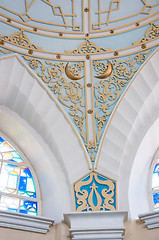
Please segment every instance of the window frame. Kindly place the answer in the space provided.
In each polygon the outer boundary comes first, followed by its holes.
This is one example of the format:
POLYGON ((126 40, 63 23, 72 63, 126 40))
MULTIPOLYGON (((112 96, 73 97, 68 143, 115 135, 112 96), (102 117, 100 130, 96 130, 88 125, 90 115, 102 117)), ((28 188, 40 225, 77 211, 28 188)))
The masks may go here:
MULTIPOLYGON (((8 137, 2 132, 0 130, 0 136, 12 146, 19 155, 20 155, 24 162, 25 163, 24 166, 29 168, 30 171, 32 175, 34 181, 36 192, 36 199, 29 197, 24 197, 20 195, 19 196, 15 194, 16 195, 5 193, 0 191, 0 194, 7 195, 5 196, 17 197, 23 199, 27 199, 31 201, 32 200, 37 202, 37 216, 41 216, 42 212, 41 207, 41 198, 40 185, 33 166, 31 163, 31 162, 20 148, 8 137)), ((23 163, 18 163, 18 165, 23 165, 23 163)), ((12 212, 10 211, 5 211, 8 212, 12 212)), ((19 213, 17 214, 21 214, 23 213, 19 213)), ((26 215, 28 215, 27 213, 26 215)), ((15 163, 16 165, 16 162, 15 163)))
POLYGON ((150 211, 158 211, 156 210, 155 210, 154 206, 153 197, 153 193, 159 193, 159 188, 154 190, 152 188, 152 179, 154 168, 156 164, 157 159, 159 159, 159 147, 158 147, 152 159, 150 166, 148 181, 148 196, 150 211))

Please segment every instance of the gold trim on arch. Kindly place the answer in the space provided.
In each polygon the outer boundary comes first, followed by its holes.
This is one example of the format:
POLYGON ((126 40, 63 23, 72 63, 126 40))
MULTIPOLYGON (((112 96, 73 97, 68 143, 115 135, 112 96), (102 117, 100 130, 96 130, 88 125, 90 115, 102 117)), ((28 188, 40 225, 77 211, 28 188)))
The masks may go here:
MULTIPOLYGON (((0 60, 6 59, 14 57, 16 57, 18 60, 28 71, 38 82, 43 88, 44 89, 45 89, 49 96, 56 104, 64 116, 71 126, 74 132, 78 139, 83 150, 84 154, 85 155, 89 170, 90 168, 91 170, 91 168, 87 154, 86 149, 84 146, 84 144, 81 140, 81 138, 77 132, 73 125, 65 113, 57 101, 52 95, 41 81, 37 78, 36 74, 33 73, 25 64, 20 58, 18 55, 14 54, 13 55, 0 58, 0 60)), ((57 62, 57 59, 53 59, 51 60, 56 60, 57 62)), ((71 61, 75 61, 73 60, 68 60, 71 61)), ((64 61, 68 61, 66 60, 64 59, 64 61)))
POLYGON ((152 54, 143 64, 135 76, 132 80, 129 85, 126 89, 122 96, 120 98, 117 104, 114 109, 113 113, 111 115, 108 123, 105 129, 102 140, 101 141, 99 150, 96 162, 95 169, 97 169, 98 168, 99 160, 101 152, 104 142, 106 135, 110 126, 112 120, 119 106, 125 95, 129 89, 136 78, 139 74, 143 68, 147 63, 154 55, 155 54, 159 51, 159 48, 155 50, 152 54))
POLYGON ((21 32, 16 32, 10 35, 11 36, 5 35, 1 35, 0 33, 0 39, 6 41, 4 42, 8 42, 12 44, 17 45, 21 47, 33 50, 37 50, 40 51, 43 49, 39 47, 34 44, 31 44, 30 40, 29 39, 25 34, 23 30, 19 31, 21 32))
MULTIPOLYGON (((72 36, 71 37, 66 35, 64 35, 68 33, 62 32, 64 34, 61 36, 57 33, 62 33, 57 31, 55 32, 59 35, 54 35, 42 33, 37 30, 41 30, 45 32, 52 32, 52 30, 44 30, 34 25, 30 26, 26 26, 30 28, 31 29, 26 28, 24 24, 24 28, 23 25, 22 27, 23 23, 19 23, 22 25, 20 26, 19 26, 13 23, 12 22, 12 21, 17 22, 17 20, 0 13, 0 16, 2 16, 7 19, 6 20, 0 19, 3 23, 5 23, 10 26, 10 25, 18 29, 20 29, 27 32, 33 33, 38 35, 47 36, 55 38, 70 39, 84 39, 86 38, 84 32, 83 34, 82 32, 83 36, 77 36, 80 34, 72 34, 72 36), (11 21, 11 22, 7 22, 8 17, 11 21), (35 32, 34 30, 36 27, 37 31, 35 32)), ((121 30, 119 33, 119 29, 124 29, 122 28, 127 27, 127 25, 121 26, 115 28, 111 28, 104 31, 108 32, 109 33, 100 35, 96 34, 96 35, 90 33, 89 37, 90 39, 101 38, 103 37, 116 35, 134 30, 141 27, 145 26, 150 23, 155 21, 159 19, 157 18, 145 23, 139 24, 139 26, 136 26, 136 21, 131 24, 129 29, 121 30), (110 30, 113 30, 113 33, 110 33, 110 30), (114 31, 118 28, 118 32, 114 31)), ((151 18, 152 17, 158 14, 159 12, 156 13, 152 14, 151 18)), ((137 22, 140 23, 140 21, 144 21, 141 19, 137 22)), ((69 36, 69 33, 68 34, 69 36)))
MULTIPOLYGON (((116 51, 118 52, 126 50, 133 49, 135 47, 139 47, 143 44, 140 44, 135 46, 135 45, 124 48, 112 50, 103 52, 103 50, 101 52, 97 53, 91 53, 90 51, 89 55, 101 54, 112 53, 116 52, 116 51)), ((45 50, 34 49, 34 50, 37 54, 39 52, 48 54, 52 54, 59 55, 57 54, 68 56, 72 56, 77 54, 67 54, 66 52, 62 53, 56 52, 45 51, 45 50)), ((19 53, 27 55, 29 54, 13 49, 12 49, 3 45, 3 48, 9 49, 10 51, 19 53)), ((124 54, 122 54, 115 57, 118 57, 124 56, 138 52, 143 51, 143 49, 136 51, 129 53, 131 52, 124 54)), ((147 45, 147 49, 151 48, 158 45, 159 44, 154 44, 156 45, 153 45, 149 47, 147 45)), ((146 42, 147 43, 149 43, 157 39, 157 38, 154 39, 146 42)), ((85 60, 85 55, 83 54, 78 54, 79 56, 83 56, 85 60)), ((15 45, 21 48, 22 48, 21 45, 18 45, 14 43, 13 45, 15 45)), ((36 57, 45 58, 45 57, 37 55, 36 57)), ((110 57, 108 58, 114 58, 114 56, 110 57)), ((47 59, 53 59, 48 57, 47 57, 47 59)), ((98 48, 100 49, 105 49, 103 48, 98 48)), ((24 49, 28 49, 30 48, 26 48, 24 49)), ((96 46, 95 43, 94 45, 96 46)), ((86 54, 88 54, 87 52, 86 54)))

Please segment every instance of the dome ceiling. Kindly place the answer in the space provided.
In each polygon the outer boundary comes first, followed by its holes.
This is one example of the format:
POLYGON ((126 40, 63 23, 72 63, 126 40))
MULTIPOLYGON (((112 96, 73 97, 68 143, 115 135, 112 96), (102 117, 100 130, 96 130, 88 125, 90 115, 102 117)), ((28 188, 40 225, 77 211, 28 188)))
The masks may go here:
POLYGON ((153 53, 159 44, 159 5, 158 0, 136 0, 132 1, 128 0, 72 0, 66 1, 58 0, 16 0, 12 1, 8 0, 0 0, 0 57, 3 59, 16 54, 24 66, 37 77, 34 81, 38 81, 42 87, 56 103, 59 108, 72 127, 80 143, 86 158, 88 166, 87 171, 97 169, 104 140, 111 121, 117 108, 119 103, 133 80, 147 60, 153 53))
MULTIPOLYGON (((68 54, 72 53, 71 50, 76 49, 83 43, 85 39, 89 39, 99 47, 103 47, 103 50, 98 52, 104 53, 132 47, 141 38, 142 38, 145 32, 150 26, 150 22, 157 20, 157 14, 159 10, 159 5, 158 0, 136 0, 132 1, 130 0, 124 1, 116 0, 97 0, 95 1, 89 0, 89 2, 82 0, 74 1, 66 1, 38 0, 39 1, 32 0, 28 1, 26 0, 22 1, 20 0, 12 1, 6 0, 8 1, 0 1, 2 27, 5 28, 5 34, 10 35, 20 30, 24 30, 27 37, 43 51, 55 53, 68 54), (5 22, 9 18, 12 22, 5 22)), ((91 50, 89 53, 93 53, 91 50)))

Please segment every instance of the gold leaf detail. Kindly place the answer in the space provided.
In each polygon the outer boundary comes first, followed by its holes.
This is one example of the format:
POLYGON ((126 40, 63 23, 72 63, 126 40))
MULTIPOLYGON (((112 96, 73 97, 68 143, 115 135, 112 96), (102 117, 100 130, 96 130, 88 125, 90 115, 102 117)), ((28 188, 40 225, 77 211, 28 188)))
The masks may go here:
MULTIPOLYGON (((25 60, 29 61, 29 65, 33 70, 37 69, 37 75, 45 82, 52 92, 56 95, 58 95, 58 99, 65 107, 69 108, 69 113, 73 118, 73 120, 76 125, 80 130, 82 133, 85 116, 85 111, 81 108, 84 107, 83 101, 84 99, 84 85, 78 82, 74 81, 67 81, 67 79, 63 76, 65 68, 65 66, 64 62, 54 62, 46 60, 44 62, 41 60, 35 58, 31 58, 27 56, 23 56, 25 60)), ((82 71, 83 63, 78 62, 74 64, 73 63, 72 68, 77 74, 81 71, 82 71)), ((83 133, 82 134, 84 137, 83 133)))
POLYGON ((68 54, 74 55, 79 54, 89 54, 87 53, 91 54, 102 53, 111 51, 111 49, 109 48, 105 49, 107 48, 100 47, 100 48, 95 44, 88 39, 86 40, 84 40, 86 41, 82 43, 78 48, 79 49, 68 50, 64 51, 68 54))
POLYGON ((145 37, 143 37, 138 41, 133 43, 134 46, 141 44, 146 43, 153 40, 157 39, 159 36, 159 25, 154 23, 151 23, 149 28, 146 32, 145 37))
POLYGON ((99 132, 98 130, 97 137, 97 139, 98 143, 101 136, 100 130, 99 132))
POLYGON ((92 148, 92 152, 90 157, 92 162, 94 162, 95 157, 93 153, 93 149, 92 148))
POLYGON ((84 131, 81 131, 81 135, 84 140, 84 143, 86 141, 86 137, 84 131))
POLYGON ((19 46, 29 49, 34 50, 42 50, 42 48, 38 47, 34 44, 31 44, 29 38, 25 35, 23 30, 19 31, 21 32, 17 32, 10 35, 11 36, 5 35, 1 35, 0 33, 0 39, 5 41, 16 45, 19 46))
MULTIPOLYGON (((111 113, 113 111, 110 111, 112 105, 116 104, 116 103, 121 95, 121 91, 128 83, 128 82, 134 75, 137 70, 137 67, 135 67, 135 64, 141 64, 145 61, 146 57, 146 56, 150 51, 151 50, 146 50, 146 51, 139 53, 133 57, 131 56, 124 60, 119 60, 115 59, 111 62, 113 67, 112 72, 109 78, 98 81, 94 87, 95 92, 96 104, 95 106, 99 108, 98 109, 95 114, 95 117, 97 122, 97 126, 99 131, 103 128, 106 123, 108 119, 108 117, 111 113)), ((106 70, 106 65, 101 61, 97 61, 97 60, 93 62, 93 63, 95 71, 100 75, 103 74, 106 70)), ((99 141, 98 135, 97 137, 97 141, 99 141)))

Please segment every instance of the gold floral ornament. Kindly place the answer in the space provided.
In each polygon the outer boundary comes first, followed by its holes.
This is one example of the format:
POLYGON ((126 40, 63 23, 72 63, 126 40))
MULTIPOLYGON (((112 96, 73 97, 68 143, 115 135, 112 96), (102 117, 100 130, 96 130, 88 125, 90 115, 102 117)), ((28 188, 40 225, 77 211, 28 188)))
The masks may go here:
POLYGON ((19 32, 13 33, 13 34, 9 36, 5 35, 0 35, 0 39, 13 44, 29 49, 34 50, 42 50, 42 48, 38 47, 34 44, 31 44, 29 38, 25 35, 23 30, 22 30, 19 32))
POLYGON ((94 154, 94 150, 96 153, 98 148, 98 143, 95 141, 92 141, 92 140, 85 144, 86 147, 88 152, 90 152, 91 149, 91 156, 90 157, 92 162, 94 162, 95 158, 94 154))
MULTIPOLYGON (((109 78, 98 81, 94 87, 94 92, 96 101, 95 104, 95 108, 97 109, 95 112, 95 117, 97 122, 98 132, 96 136, 97 138, 97 142, 99 142, 99 138, 101 137, 101 130, 104 126, 108 119, 108 117, 112 113, 113 107, 116 103, 120 97, 122 93, 129 81, 134 75, 138 68, 137 69, 137 64, 142 64, 145 60, 145 55, 149 53, 151 51, 149 50, 146 51, 141 53, 139 53, 133 57, 130 56, 130 57, 125 60, 120 60, 114 59, 112 62, 112 66, 113 68, 112 73, 109 78)), ((97 60, 93 62, 95 70, 97 73, 97 75, 101 75, 105 73, 107 67, 103 62, 99 62, 97 60)))
POLYGON ((75 210, 79 212, 84 211, 106 211, 115 210, 116 208, 116 181, 112 180, 101 174, 95 171, 92 171, 85 176, 83 177, 73 184, 74 195, 75 203, 75 210))
MULTIPOLYGON (((49 88, 54 94, 58 96, 58 100, 66 107, 69 109, 69 113, 73 118, 74 121, 76 125, 80 130, 81 135, 84 140, 85 141, 86 141, 86 137, 83 128, 85 117, 85 110, 83 101, 84 99, 84 85, 78 82, 74 81, 70 81, 67 77, 67 80, 64 75, 65 70, 65 66, 66 67, 64 62, 60 62, 44 61, 44 63, 40 60, 35 58, 31 58, 27 56, 23 56, 25 60, 29 61, 29 65, 32 69, 37 70, 38 70, 37 75, 46 83, 49 88)), ((83 67, 83 63, 77 62, 79 63, 73 63, 70 68, 72 72, 77 76, 81 72, 83 67)))
POLYGON ((68 54, 74 55, 79 54, 89 54, 87 53, 92 54, 101 53, 110 52, 111 50, 110 48, 106 48, 108 49, 101 47, 99 49, 99 47, 88 39, 86 39, 85 42, 82 43, 78 48, 78 49, 71 50, 67 51, 69 50, 64 51, 68 54))
POLYGON ((133 43, 133 45, 136 45, 134 46, 141 44, 146 43, 153 40, 157 39, 159 36, 159 25, 154 23, 151 23, 149 28, 146 32, 145 37, 142 38, 138 41, 133 43))

